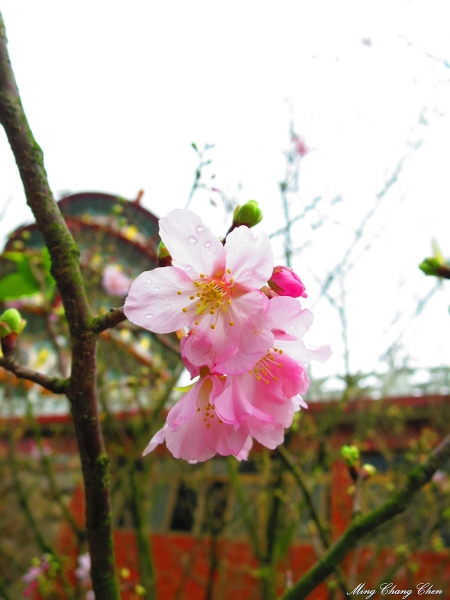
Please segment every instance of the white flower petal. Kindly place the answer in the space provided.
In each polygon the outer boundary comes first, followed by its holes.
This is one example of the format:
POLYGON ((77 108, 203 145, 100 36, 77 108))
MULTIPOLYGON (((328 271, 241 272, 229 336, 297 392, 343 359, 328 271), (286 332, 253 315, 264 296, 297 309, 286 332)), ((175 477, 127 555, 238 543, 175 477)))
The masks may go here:
POLYGON ((164 267, 142 273, 132 284, 124 306, 124 313, 130 321, 144 328, 156 333, 167 333, 175 331, 189 325, 195 315, 196 308, 194 300, 190 300, 190 296, 195 296, 197 290, 186 273, 180 269, 173 267, 164 267), (187 307, 187 311, 182 310, 187 307))
POLYGON ((226 266, 231 272, 231 277, 241 286, 251 289, 259 289, 266 284, 272 275, 274 263, 272 250, 269 239, 266 233, 261 231, 256 234, 244 225, 233 230, 227 237, 225 246, 226 260, 226 266))
POLYGON ((167 216, 159 221, 161 238, 171 254, 173 266, 178 267, 186 271, 191 279, 198 279, 201 274, 212 276, 224 269, 225 259, 225 254, 223 246, 219 240, 203 222, 201 218, 190 210, 176 209, 169 212, 167 216))

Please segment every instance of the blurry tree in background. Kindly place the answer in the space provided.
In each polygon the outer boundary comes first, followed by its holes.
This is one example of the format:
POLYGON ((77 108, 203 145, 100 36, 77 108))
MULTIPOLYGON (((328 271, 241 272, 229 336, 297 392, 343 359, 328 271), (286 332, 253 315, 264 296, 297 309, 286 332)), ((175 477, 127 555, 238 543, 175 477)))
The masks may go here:
MULTIPOLYGON (((41 155, 26 122, 9 63, 4 28, 0 22, 0 119, 7 132, 37 224, 20 228, 11 234, 0 260, 0 330, 3 352, 1 360, 0 444, 0 596, 6 599, 20 597, 112 600, 145 598, 217 600, 230 597, 269 600, 276 598, 342 598, 362 581, 371 589, 388 580, 407 590, 426 580, 436 588, 449 592, 449 518, 449 369, 438 369, 421 381, 411 369, 395 369, 395 351, 385 353, 390 364, 388 374, 351 372, 351 345, 347 337, 346 278, 360 256, 371 249, 364 230, 381 201, 400 175, 403 158, 362 220, 347 251, 319 282, 321 296, 335 309, 342 326, 345 371, 337 375, 343 383, 340 389, 326 388, 326 381, 312 382, 310 411, 299 412, 282 445, 275 452, 257 446, 246 463, 219 456, 203 464, 189 465, 161 451, 142 459, 141 452, 162 422, 167 406, 178 398, 173 388, 183 369, 176 335, 150 334, 126 321, 120 307, 134 276, 158 265, 158 220, 141 206, 141 194, 133 201, 104 194, 77 194, 63 198, 56 207, 47 183, 41 155), (409 401, 382 400, 392 395, 410 396, 409 401), (411 398, 414 390, 422 390, 424 397, 411 398), (17 309, 27 324, 16 321, 17 309)), ((291 121, 285 175, 278 188, 286 224, 270 237, 281 240, 287 265, 312 242, 315 230, 333 217, 333 207, 346 200, 313 198, 297 213, 301 162, 311 151, 291 121), (294 226, 308 218, 311 234, 297 245, 294 226)), ((192 144, 200 160, 186 205, 200 188, 219 198, 230 215, 237 204, 205 179, 208 145, 202 150, 192 144)), ((448 267, 439 251, 421 266, 425 274, 448 279, 448 267)))

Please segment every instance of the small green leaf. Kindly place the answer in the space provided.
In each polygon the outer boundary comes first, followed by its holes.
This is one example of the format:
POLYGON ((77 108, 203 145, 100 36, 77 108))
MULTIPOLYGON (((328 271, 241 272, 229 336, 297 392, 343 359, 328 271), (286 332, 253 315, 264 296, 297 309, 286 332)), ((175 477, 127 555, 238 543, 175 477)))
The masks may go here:
POLYGON ((13 273, 0 280, 0 300, 2 301, 18 299, 25 296, 29 296, 33 295, 39 291, 39 286, 36 280, 33 278, 26 277, 23 273, 13 273))
POLYGON ((176 391, 184 393, 188 392, 188 391, 194 387, 197 382, 195 382, 187 386, 181 387, 174 387, 173 390, 176 391))
POLYGON ((9 326, 6 322, 0 321, 0 337, 5 337, 11 333, 11 330, 9 326))

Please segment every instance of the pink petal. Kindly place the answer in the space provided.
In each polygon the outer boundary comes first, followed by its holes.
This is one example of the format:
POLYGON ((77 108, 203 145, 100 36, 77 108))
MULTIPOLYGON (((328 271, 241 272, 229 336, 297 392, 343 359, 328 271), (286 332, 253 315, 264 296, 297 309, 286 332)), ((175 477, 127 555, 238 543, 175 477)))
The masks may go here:
POLYGON ((248 436, 248 437, 241 451, 236 455, 236 459, 239 461, 244 461, 248 460, 248 455, 253 445, 253 440, 251 436, 248 436))
POLYGON ((186 271, 191 279, 198 279, 201 273, 208 275, 212 275, 224 270, 225 260, 225 254, 223 246, 219 240, 203 222, 198 215, 189 210, 176 209, 169 212, 167 216, 160 220, 160 236, 172 256, 172 265, 186 271))
POLYGON ((208 366, 212 371, 215 367, 216 363, 220 362, 228 358, 235 350, 236 346, 228 334, 231 328, 228 321, 221 315, 205 313, 199 320, 199 324, 192 327, 183 346, 183 353, 189 363, 199 366, 208 366), (213 323, 215 328, 211 329, 213 323))
POLYGON ((216 396, 222 392, 225 383, 217 377, 210 376, 201 379, 195 383, 194 387, 184 394, 181 398, 172 408, 169 412, 167 418, 167 425, 171 431, 178 431, 179 427, 191 419, 199 407, 202 414, 202 410, 209 402, 213 403, 216 396))
POLYGON ((166 438, 167 447, 175 458, 183 458, 184 460, 201 462, 206 460, 218 453, 222 455, 237 455, 241 452, 248 437, 248 429, 244 427, 238 431, 231 425, 220 423, 218 418, 210 419, 206 424, 202 413, 195 411, 191 419, 182 425, 177 432, 168 431, 166 438))
POLYGON ((148 445, 145 449, 142 454, 142 456, 145 456, 151 452, 160 444, 164 442, 166 436, 167 428, 167 424, 165 424, 162 429, 161 429, 153 436, 148 445))
POLYGON ((266 296, 258 291, 253 291, 232 300, 232 304, 229 307, 230 318, 235 325, 228 330, 228 335, 240 350, 247 354, 254 354, 261 353, 260 358, 273 344, 273 335, 270 330, 270 323, 267 318, 267 309, 269 302, 266 296))
POLYGON ((277 347, 282 350, 292 359, 300 364, 304 365, 313 360, 320 362, 324 362, 331 356, 332 352, 330 346, 325 346, 317 347, 311 346, 311 348, 306 347, 302 340, 296 340, 292 342, 286 341, 277 341, 277 347))
POLYGON ((218 416, 226 423, 238 425, 245 421, 251 414, 260 421, 266 423, 270 423, 274 420, 270 415, 266 414, 250 402, 249 399, 254 395, 254 385, 253 378, 245 375, 236 375, 232 376, 228 376, 226 380, 224 390, 215 400, 215 407, 218 416))
POLYGON ((124 313, 131 322, 156 333, 166 333, 175 331, 189 325, 194 318, 196 309, 195 302, 190 300, 190 296, 195 295, 197 290, 187 274, 180 269, 173 267, 164 267, 145 272, 138 276, 133 282, 124 306, 124 313), (187 312, 183 312, 183 308, 188 308, 187 312))
POLYGON ((200 375, 200 367, 190 362, 185 353, 184 348, 186 343, 188 339, 188 336, 184 336, 180 341, 181 355, 184 365, 189 372, 191 376, 191 380, 200 375))
POLYGON ((308 405, 307 404, 300 395, 298 395, 293 398, 292 399, 295 408, 295 412, 298 412, 301 408, 308 409, 308 405))
POLYGON ((240 226, 232 231, 227 237, 225 247, 227 269, 231 270, 231 276, 238 285, 250 289, 259 289, 266 284, 272 274, 273 268, 273 254, 269 239, 266 233, 261 231, 257 233, 245 226, 240 226))
POLYGON ((272 427, 265 426, 259 421, 253 417, 248 420, 249 429, 251 436, 264 446, 272 450, 284 442, 284 426, 281 424, 272 424, 272 427))
POLYGON ((302 309, 299 301, 293 298, 287 297, 278 297, 270 299, 267 313, 271 323, 274 334, 276 340, 281 339, 291 340, 301 338, 310 327, 313 321, 313 315, 308 309, 302 309))

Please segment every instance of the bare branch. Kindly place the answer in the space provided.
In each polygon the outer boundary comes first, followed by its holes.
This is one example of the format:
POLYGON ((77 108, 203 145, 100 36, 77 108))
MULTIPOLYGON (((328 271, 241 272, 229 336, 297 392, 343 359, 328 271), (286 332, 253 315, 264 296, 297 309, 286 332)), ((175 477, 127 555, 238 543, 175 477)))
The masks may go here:
POLYGON ((363 537, 407 509, 417 491, 430 481, 435 472, 446 464, 450 457, 450 433, 435 449, 424 462, 410 471, 403 486, 384 504, 364 517, 356 518, 341 537, 337 540, 317 563, 283 596, 281 600, 302 600, 332 573, 336 567, 363 537))
POLYGON ((119 308, 112 308, 109 312, 102 315, 94 318, 91 322, 90 327, 91 331, 98 334, 110 328, 114 327, 120 323, 126 320, 126 316, 125 316, 123 311, 123 307, 119 308))
POLYGON ((18 378, 27 380, 39 384, 44 388, 56 394, 64 394, 67 390, 69 383, 69 379, 63 379, 56 377, 51 377, 45 374, 21 365, 13 358, 7 358, 2 357, 0 360, 0 366, 14 374, 18 378))

